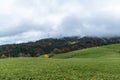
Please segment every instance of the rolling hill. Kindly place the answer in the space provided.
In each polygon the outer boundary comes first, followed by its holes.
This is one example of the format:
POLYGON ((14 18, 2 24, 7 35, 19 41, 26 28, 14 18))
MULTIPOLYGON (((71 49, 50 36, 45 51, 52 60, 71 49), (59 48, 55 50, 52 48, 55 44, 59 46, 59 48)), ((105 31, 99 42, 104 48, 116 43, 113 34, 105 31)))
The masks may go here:
POLYGON ((58 54, 56 55, 52 58, 31 57, 29 58, 24 57, 14 58, 0 59, 0 80, 120 80, 120 44, 114 44, 110 45, 104 46, 90 48, 84 49, 62 54, 58 54))
POLYGON ((61 50, 65 48, 69 48, 70 51, 74 51, 75 50, 88 48, 93 47, 99 46, 112 44, 116 43, 120 43, 120 37, 105 38, 91 37, 64 37, 62 38, 52 38, 44 39, 34 42, 32 42, 17 44, 1 45, 0 48, 0 56, 4 54, 5 55, 8 57, 18 57, 22 55, 22 56, 27 57, 34 57, 39 56, 43 54, 50 53, 52 53, 55 48, 59 48, 57 49, 61 50))
POLYGON ((55 56, 52 58, 65 58, 63 59, 70 58, 119 58, 120 60, 120 44, 114 44, 110 45, 97 47, 94 47, 80 50, 73 51, 68 53, 62 54, 53 55, 55 56))

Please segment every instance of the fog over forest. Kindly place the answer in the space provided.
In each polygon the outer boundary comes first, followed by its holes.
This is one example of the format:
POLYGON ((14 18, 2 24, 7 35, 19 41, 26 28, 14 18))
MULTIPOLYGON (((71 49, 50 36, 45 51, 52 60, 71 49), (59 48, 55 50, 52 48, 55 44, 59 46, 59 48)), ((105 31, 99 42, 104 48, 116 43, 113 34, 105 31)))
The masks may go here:
POLYGON ((52 37, 71 36, 86 36, 109 37, 120 36, 120 0, 0 0, 0 44, 19 43, 30 41, 34 41, 45 38, 52 37))

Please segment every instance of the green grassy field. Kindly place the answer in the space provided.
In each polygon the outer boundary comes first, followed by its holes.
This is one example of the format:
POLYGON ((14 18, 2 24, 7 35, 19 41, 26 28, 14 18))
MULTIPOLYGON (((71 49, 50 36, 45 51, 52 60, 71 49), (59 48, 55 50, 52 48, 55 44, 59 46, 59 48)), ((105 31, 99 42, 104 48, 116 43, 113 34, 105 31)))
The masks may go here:
POLYGON ((54 58, 66 59, 69 58, 98 58, 96 59, 100 58, 98 59, 103 58, 103 59, 106 58, 111 58, 118 59, 119 58, 120 60, 120 44, 113 44, 111 45, 110 45, 98 47, 89 48, 81 50, 78 50, 71 52, 63 54, 58 54, 53 57, 54 58))
POLYGON ((91 48, 75 51, 68 53, 64 54, 56 55, 52 58, 44 59, 46 58, 37 57, 39 58, 14 58, 0 59, 0 80, 120 80, 120 54, 119 52, 120 48, 120 44, 116 44, 116 45, 103 46, 101 47, 91 48))

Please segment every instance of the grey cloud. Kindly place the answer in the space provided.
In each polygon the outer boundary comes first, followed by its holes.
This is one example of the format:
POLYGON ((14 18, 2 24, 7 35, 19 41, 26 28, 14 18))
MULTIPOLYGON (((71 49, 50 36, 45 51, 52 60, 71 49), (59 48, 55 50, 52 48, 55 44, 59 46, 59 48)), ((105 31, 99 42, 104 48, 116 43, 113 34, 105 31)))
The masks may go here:
POLYGON ((51 28, 52 24, 48 23, 40 25, 32 23, 31 21, 24 21, 23 23, 22 21, 20 25, 19 23, 19 25, 14 27, 10 27, 10 26, 5 28, 5 26, 1 31, 0 37, 5 37, 18 35, 29 31, 40 31, 46 33, 50 31, 52 31, 52 26, 51 28), (3 29, 4 29, 4 30, 3 31, 3 29))
POLYGON ((82 35, 87 36, 94 36, 101 37, 105 37, 110 36, 108 37, 113 36, 120 36, 120 22, 119 24, 120 19, 115 19, 114 17, 107 15, 103 13, 95 15, 94 15, 91 17, 86 18, 82 19, 83 18, 78 18, 77 16, 73 16, 71 15, 65 18, 60 26, 61 28, 60 27, 61 32, 60 33, 64 35, 70 35, 68 36, 73 35, 76 36, 74 35, 84 36, 82 35))
POLYGON ((58 37, 59 35, 66 36, 96 36, 100 37, 109 36, 120 36, 120 14, 119 16, 120 11, 118 7, 120 7, 118 3, 119 3, 119 0, 102 0, 98 1, 94 0, 29 0, 29 2, 24 0, 15 0, 15 2, 13 6, 10 8, 12 8, 11 13, 6 12, 6 15, 0 14, 0 44, 7 43, 13 43, 18 41, 25 42, 30 40, 34 41, 39 39, 48 37, 48 34, 50 34, 50 37, 58 37), (33 40, 33 36, 35 36, 34 38, 33 40), (112 8, 109 7, 112 6, 112 8), (116 6, 117 4, 117 8, 116 6), (108 10, 107 8, 108 6, 108 10))
POLYGON ((80 21, 81 20, 76 17, 71 15, 65 18, 64 19, 61 24, 59 28, 60 33, 65 36, 70 36, 81 35, 83 26, 82 27, 82 22, 80 21))

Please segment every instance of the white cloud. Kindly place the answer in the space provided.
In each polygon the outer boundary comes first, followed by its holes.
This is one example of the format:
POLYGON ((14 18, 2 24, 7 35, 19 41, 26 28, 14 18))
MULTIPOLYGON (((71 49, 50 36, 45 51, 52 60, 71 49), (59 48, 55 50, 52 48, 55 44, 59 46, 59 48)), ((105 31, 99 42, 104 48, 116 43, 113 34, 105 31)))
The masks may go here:
POLYGON ((73 35, 77 35, 102 36, 115 35, 119 36, 120 32, 119 29, 120 29, 119 25, 120 15, 120 1, 118 0, 71 0, 28 0, 30 1, 24 0, 0 0, 0 44, 13 43, 17 43, 29 41, 31 40, 32 41, 47 37, 48 37, 48 32, 51 36, 52 37, 56 37, 60 35, 67 36, 73 35))

